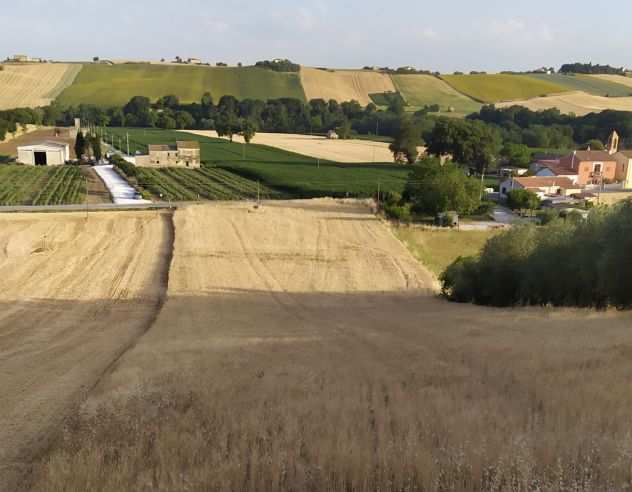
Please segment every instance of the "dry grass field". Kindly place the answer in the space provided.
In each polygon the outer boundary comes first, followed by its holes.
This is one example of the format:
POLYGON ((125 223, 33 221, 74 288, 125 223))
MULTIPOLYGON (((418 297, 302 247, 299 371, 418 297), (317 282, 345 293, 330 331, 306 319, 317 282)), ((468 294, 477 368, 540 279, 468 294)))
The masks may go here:
MULTIPOLYGON (((387 143, 364 140, 330 140, 322 136, 273 133, 257 133, 251 143, 275 147, 284 150, 319 159, 342 163, 352 163, 393 162, 393 155, 387 143)), ((218 138, 216 131, 194 130, 187 130, 183 132, 214 138, 218 138)), ((234 142, 243 143, 243 138, 237 135, 233 137, 234 142)), ((425 152, 425 148, 419 148, 420 152, 425 152)))
POLYGON ((45 63, 43 64, 4 64, 4 69, 0 71, 0 110, 22 107, 39 107, 48 105, 67 87, 71 85, 83 67, 79 64, 45 63))
POLYGON ((358 70, 324 70, 306 67, 302 67, 300 73, 301 81, 307 100, 322 98, 326 101, 333 99, 339 102, 357 100, 361 105, 365 106, 371 103, 370 94, 393 92, 397 91, 390 76, 379 72, 358 70))
POLYGON ((542 110, 552 108, 557 108, 563 113, 569 114, 573 113, 578 116, 582 116, 594 112, 600 112, 606 110, 632 111, 632 97, 605 97, 587 94, 587 93, 576 91, 562 94, 516 101, 497 103, 496 107, 507 107, 515 105, 523 106, 534 111, 542 110))
POLYGON ((0 217, 0 491, 16 491, 16 481, 29 474, 33 459, 47 450, 63 422, 110 365, 150 325, 165 291, 165 269, 171 249, 171 224, 169 215, 141 212, 137 213, 94 213, 86 220, 84 214, 5 214, 0 217))
MULTIPOLYGON (((498 491, 623 490, 632 481, 632 423, 630 419, 632 355, 629 345, 630 315, 606 312, 536 309, 503 310, 451 304, 432 296, 433 280, 389 230, 361 204, 320 201, 265 203, 259 210, 245 204, 218 204, 179 209, 175 215, 175 242, 166 302, 152 328, 103 377, 77 415, 68 421, 64 435, 37 470, 34 490, 57 491, 183 490, 498 491)), ((0 359, 6 365, 19 353, 0 359)), ((82 371, 85 360, 71 366, 82 371)))

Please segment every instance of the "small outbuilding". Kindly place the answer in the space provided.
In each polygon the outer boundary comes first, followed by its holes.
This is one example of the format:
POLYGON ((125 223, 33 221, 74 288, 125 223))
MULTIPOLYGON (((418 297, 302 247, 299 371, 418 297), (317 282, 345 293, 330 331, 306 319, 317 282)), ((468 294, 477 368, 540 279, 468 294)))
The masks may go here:
POLYGON ((27 165, 44 166, 51 166, 62 165, 70 160, 70 151, 69 144, 58 142, 46 141, 39 143, 34 143, 27 145, 17 147, 17 162, 27 165))

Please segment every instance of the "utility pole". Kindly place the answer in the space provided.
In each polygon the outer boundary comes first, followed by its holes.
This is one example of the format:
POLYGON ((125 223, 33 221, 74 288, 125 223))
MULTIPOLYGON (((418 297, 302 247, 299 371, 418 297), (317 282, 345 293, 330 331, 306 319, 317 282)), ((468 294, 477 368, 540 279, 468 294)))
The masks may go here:
POLYGON ((127 154, 129 157, 130 153, 129 138, 129 134, 127 131, 126 135, 127 141, 127 154))
POLYGON ((482 201, 483 196, 483 192, 485 175, 485 172, 486 170, 484 166, 483 169, 481 177, 481 186, 480 190, 479 201, 482 201))
POLYGON ((257 204, 259 207, 260 203, 260 182, 258 179, 257 184, 257 204))
POLYGON ((379 211, 381 207, 381 185, 380 181, 378 181, 377 186, 377 209, 379 213, 379 211))

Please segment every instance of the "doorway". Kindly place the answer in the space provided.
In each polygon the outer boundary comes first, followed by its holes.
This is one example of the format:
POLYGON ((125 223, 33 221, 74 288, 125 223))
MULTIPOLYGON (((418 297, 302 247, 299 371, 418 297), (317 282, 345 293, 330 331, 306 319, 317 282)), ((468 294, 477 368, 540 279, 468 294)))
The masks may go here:
POLYGON ((38 151, 34 152, 34 157, 35 165, 38 166, 46 166, 47 164, 47 157, 46 152, 36 152, 38 151))

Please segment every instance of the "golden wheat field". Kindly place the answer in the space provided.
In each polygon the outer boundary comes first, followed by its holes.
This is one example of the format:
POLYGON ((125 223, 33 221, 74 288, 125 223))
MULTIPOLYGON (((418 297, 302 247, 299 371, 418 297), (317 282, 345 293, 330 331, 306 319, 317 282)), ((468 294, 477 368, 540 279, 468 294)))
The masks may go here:
POLYGON ((26 479, 17 490, 60 491, 180 490, 273 491, 285 490, 396 491, 623 490, 632 481, 632 420, 629 415, 632 395, 628 390, 632 359, 629 343, 630 315, 626 313, 541 309, 493 309, 451 304, 436 297, 436 281, 364 202, 315 200, 311 201, 206 204, 178 209, 174 214, 103 214, 88 225, 75 216, 41 215, 4 217, 0 269, 7 307, 0 316, 0 374, 9 405, 0 406, 2 472, 20 470, 26 479))
POLYGON ((593 95, 577 91, 562 94, 517 101, 498 103, 495 106, 502 107, 509 107, 515 105, 523 106, 534 111, 555 108, 566 114, 574 113, 578 116, 582 116, 594 112, 600 112, 606 110, 632 111, 632 97, 606 97, 593 95))
MULTIPOLYGON (((319 159, 342 163, 376 163, 393 162, 393 154, 389 149, 388 143, 357 139, 341 140, 333 140, 320 136, 296 134, 266 133, 257 133, 251 143, 265 145, 319 159)), ((185 130, 182 132, 214 138, 219 138, 215 131, 197 130, 185 130)), ((235 134, 233 141, 243 143, 243 137, 235 134)), ((425 147, 419 147, 420 154, 425 153, 425 147)))
POLYGON ((0 72, 0 110, 21 107, 40 107, 49 105, 62 91, 72 83, 83 67, 79 64, 45 63, 38 64, 5 64, 0 72))
POLYGON ((368 95, 389 92, 397 92, 390 75, 374 71, 354 70, 325 70, 314 68, 302 67, 300 72, 301 80, 307 100, 315 99, 334 100, 341 102, 355 100, 365 107, 372 101, 368 95))
POLYGON ((592 75, 590 77, 594 77, 611 82, 616 83, 632 88, 632 77, 620 75, 600 74, 592 75))

